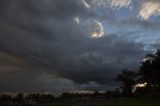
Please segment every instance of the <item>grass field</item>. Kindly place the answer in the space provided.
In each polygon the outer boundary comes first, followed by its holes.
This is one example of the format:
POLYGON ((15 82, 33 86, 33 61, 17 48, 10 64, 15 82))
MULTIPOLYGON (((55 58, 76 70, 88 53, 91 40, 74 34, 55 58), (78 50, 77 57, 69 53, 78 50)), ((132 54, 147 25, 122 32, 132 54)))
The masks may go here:
POLYGON ((51 104, 47 104, 35 105, 38 106, 160 106, 160 95, 146 95, 148 96, 141 97, 127 98, 111 99, 103 101, 97 101, 85 103, 62 103, 54 104, 56 103, 51 104))

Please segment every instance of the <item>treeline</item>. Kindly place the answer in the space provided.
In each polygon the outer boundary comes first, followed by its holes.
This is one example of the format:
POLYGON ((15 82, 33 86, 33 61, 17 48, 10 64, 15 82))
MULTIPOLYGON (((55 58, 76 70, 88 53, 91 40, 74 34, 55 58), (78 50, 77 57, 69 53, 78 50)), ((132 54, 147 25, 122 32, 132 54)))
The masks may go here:
POLYGON ((60 103, 77 102, 86 102, 98 100, 103 100, 112 98, 116 98, 121 97, 121 94, 119 90, 117 89, 114 91, 109 91, 101 93, 97 91, 96 91, 92 93, 80 93, 76 92, 78 93, 66 92, 62 93, 60 96, 56 97, 51 94, 46 94, 32 93, 25 96, 23 95, 25 94, 19 93, 15 96, 5 95, 1 95, 0 98, 0 106, 21 106, 37 104, 54 103, 60 103))
POLYGON ((147 54, 144 58, 143 61, 140 62, 140 66, 139 66, 138 70, 130 70, 126 68, 122 69, 121 73, 118 76, 117 74, 116 80, 120 82, 121 82, 121 87, 123 90, 122 95, 125 96, 131 96, 135 95, 135 93, 141 94, 150 93, 159 92, 160 90, 160 50, 158 49, 155 53, 151 54, 147 54), (133 89, 135 89, 134 93, 133 90, 133 89))
POLYGON ((54 101, 55 99, 55 98, 52 94, 48 94, 32 93, 25 96, 24 97, 23 93, 19 93, 15 96, 7 95, 5 94, 0 96, 0 106, 19 106, 24 105, 35 104, 46 103, 50 103, 54 101))

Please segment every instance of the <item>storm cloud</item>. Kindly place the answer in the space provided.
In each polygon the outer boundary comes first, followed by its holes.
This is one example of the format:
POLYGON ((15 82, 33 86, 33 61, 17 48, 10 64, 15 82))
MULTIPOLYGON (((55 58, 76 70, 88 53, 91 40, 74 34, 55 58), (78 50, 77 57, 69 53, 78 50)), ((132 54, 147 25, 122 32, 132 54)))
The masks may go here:
MULTIPOLYGON (((70 90, 84 90, 82 89, 92 90, 96 89, 105 90, 117 86, 113 80, 123 67, 128 67, 133 70, 137 69, 139 63, 145 54, 152 51, 157 43, 153 41, 158 38, 159 38, 157 29, 160 24, 156 23, 158 19, 153 19, 153 21, 148 21, 149 17, 156 14, 147 12, 144 16, 141 12, 148 11, 146 8, 148 2, 160 2, 155 0, 145 0, 139 3, 139 2, 131 0, 119 0, 118 2, 115 0, 41 0, 1 0, 0 7, 0 92, 13 92, 22 91, 27 92, 40 91, 44 89, 49 90, 63 91, 70 90), (135 2, 140 4, 139 10, 133 10, 135 5, 133 5, 135 2), (150 36, 152 29, 155 29, 155 37, 150 36), (137 17, 138 13, 142 17, 144 18, 137 17), (145 35, 146 29, 148 32, 146 36, 145 35), (127 15, 131 12, 132 10, 132 15, 127 15), (94 33, 96 37, 92 37, 94 33), (128 8, 132 6, 131 10, 128 8), (125 17, 121 16, 125 15, 125 17), (103 34, 103 36, 99 35, 103 34)), ((151 12, 159 12, 159 8, 157 7, 151 12)))

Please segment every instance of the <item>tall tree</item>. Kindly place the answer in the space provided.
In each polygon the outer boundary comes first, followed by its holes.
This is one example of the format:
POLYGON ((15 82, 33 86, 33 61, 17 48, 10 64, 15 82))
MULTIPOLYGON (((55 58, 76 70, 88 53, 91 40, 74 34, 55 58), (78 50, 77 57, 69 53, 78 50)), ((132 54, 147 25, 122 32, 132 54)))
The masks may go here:
POLYGON ((128 69, 123 69, 119 75, 117 75, 116 80, 119 80, 117 81, 121 82, 123 90, 123 95, 126 96, 131 96, 132 94, 132 87, 135 83, 135 79, 137 74, 135 74, 137 73, 133 71, 129 71, 128 69))
POLYGON ((157 53, 151 54, 149 54, 145 56, 145 58, 140 67, 140 73, 143 77, 144 80, 151 86, 152 86, 153 89, 158 88, 160 87, 160 51, 159 49, 155 52, 157 53))
POLYGON ((1 95, 0 98, 0 103, 6 102, 10 102, 12 99, 13 98, 9 95, 1 95))
POLYGON ((22 93, 18 93, 16 96, 17 101, 21 103, 23 101, 24 97, 22 93))

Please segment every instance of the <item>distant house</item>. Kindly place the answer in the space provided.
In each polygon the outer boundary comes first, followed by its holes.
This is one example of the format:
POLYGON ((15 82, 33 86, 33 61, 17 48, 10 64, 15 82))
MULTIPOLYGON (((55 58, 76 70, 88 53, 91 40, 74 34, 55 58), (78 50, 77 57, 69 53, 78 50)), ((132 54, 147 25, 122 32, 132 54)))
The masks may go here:
POLYGON ((26 102, 24 103, 28 105, 37 104, 37 101, 34 99, 25 99, 24 101, 26 102))
POLYGON ((87 102, 91 100, 91 97, 89 96, 81 96, 77 97, 74 97, 72 100, 72 102, 87 102))

